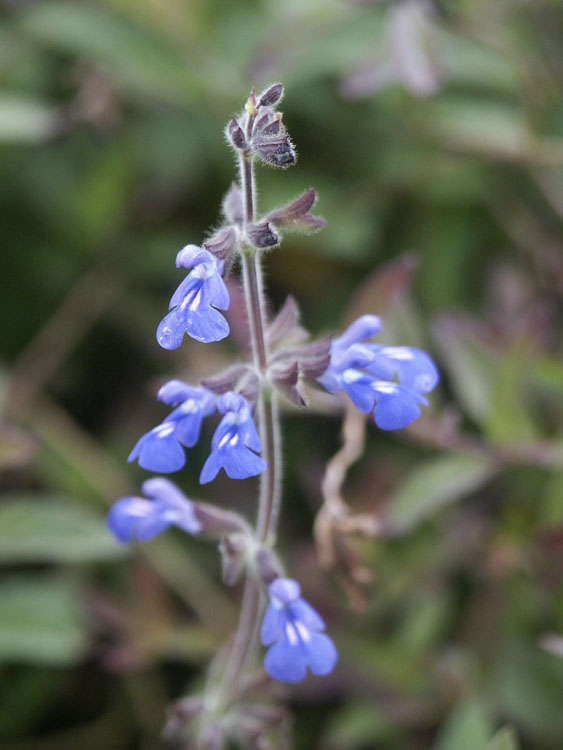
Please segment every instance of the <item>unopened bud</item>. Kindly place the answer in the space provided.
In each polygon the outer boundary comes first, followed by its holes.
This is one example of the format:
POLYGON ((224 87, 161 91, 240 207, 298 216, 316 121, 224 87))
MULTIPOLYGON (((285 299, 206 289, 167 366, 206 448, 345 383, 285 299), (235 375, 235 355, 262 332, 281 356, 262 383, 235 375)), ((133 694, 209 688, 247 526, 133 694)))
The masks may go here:
POLYGON ((237 232, 233 226, 227 226, 217 231, 210 239, 203 243, 203 247, 219 259, 225 261, 228 266, 237 246, 237 232))
POLYGON ((272 106, 278 103, 281 99, 283 95, 284 91, 283 83, 278 83, 270 86, 260 95, 258 103, 258 107, 263 106, 272 106))
POLYGON ((221 535, 233 532, 246 532, 248 529, 248 525, 244 518, 235 512, 226 510, 217 506, 211 504, 200 502, 194 502, 193 507, 196 516, 201 525, 201 533, 212 535, 221 535))
POLYGON ((237 183, 233 182, 230 189, 224 196, 222 204, 222 213, 229 224, 236 224, 241 225, 244 220, 244 209, 242 195, 241 191, 237 183))
POLYGON ((246 565, 247 559, 248 541, 248 537, 240 532, 235 534, 230 534, 222 540, 219 548, 222 561, 222 568, 223 580, 226 585, 234 585, 239 579, 246 565))
POLYGON ((299 325, 299 309, 294 297, 289 294, 284 304, 267 328, 267 335, 270 345, 275 345, 284 340, 288 340, 294 343, 298 343, 307 339, 308 335, 304 328, 299 325))
POLYGON ((214 393, 218 395, 234 390, 240 393, 248 400, 253 401, 256 397, 259 385, 258 377, 254 371, 249 365, 243 364, 235 364, 218 374, 202 380, 201 384, 214 393))
POLYGON ((253 246, 261 249, 274 247, 279 244, 279 238, 272 225, 267 222, 263 222, 263 223, 251 225, 247 227, 246 231, 248 239, 253 246))
POLYGON ((279 362, 271 366, 269 373, 271 379, 276 388, 290 401, 300 408, 305 407, 307 403, 305 398, 299 387, 299 365, 296 360, 287 364, 283 362, 279 362))
POLYGON ((312 188, 291 203, 269 213, 266 218, 280 228, 285 229, 308 232, 317 230, 325 226, 326 222, 322 218, 309 213, 316 200, 316 191, 312 188))
POLYGON ((234 147, 241 150, 245 149, 247 145, 246 139, 243 131, 236 120, 232 119, 228 124, 226 133, 228 138, 234 147))
POLYGON ((261 577, 264 583, 268 584, 278 578, 282 577, 283 573, 280 565, 272 550, 263 547, 257 552, 256 559, 261 577))
POLYGON ((266 141, 258 143, 253 149, 262 161, 272 166, 280 168, 287 168, 295 164, 297 159, 296 154, 288 137, 280 141, 276 141, 270 142, 266 141))

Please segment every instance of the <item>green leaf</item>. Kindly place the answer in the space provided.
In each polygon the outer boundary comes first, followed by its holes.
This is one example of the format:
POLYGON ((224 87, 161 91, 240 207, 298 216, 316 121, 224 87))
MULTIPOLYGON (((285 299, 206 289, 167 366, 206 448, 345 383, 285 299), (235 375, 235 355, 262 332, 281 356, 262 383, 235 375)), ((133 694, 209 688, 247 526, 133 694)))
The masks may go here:
POLYGON ((348 749, 372 746, 374 741, 381 740, 392 736, 394 728, 392 722, 373 704, 355 701, 347 704, 333 714, 328 724, 325 734, 326 738, 322 746, 332 750, 348 749))
POLYGON ((387 519, 393 526, 403 530, 408 530, 439 512, 446 506, 461 499, 482 487, 494 473, 494 466, 484 458, 454 455, 430 460, 418 465, 399 486, 389 503, 387 519))
POLYGON ((182 102, 193 86, 191 67, 172 46, 168 46, 155 35, 150 35, 117 14, 84 4, 64 2, 43 2, 31 6, 21 16, 23 29, 42 41, 106 66, 108 73, 118 82, 126 87, 151 95, 182 102))
POLYGON ((439 348, 457 398, 467 414, 478 423, 482 423, 486 418, 491 408, 492 397, 493 355, 477 337, 469 321, 449 315, 443 315, 435 322, 435 342, 439 348))
POLYGON ((0 662, 27 662, 58 666, 66 666, 77 662, 84 655, 86 643, 82 626, 82 617, 73 587, 66 581, 54 577, 21 575, 12 577, 0 583, 0 662))
POLYGON ((491 733, 488 720, 480 704, 474 700, 467 700, 454 708, 439 733, 437 740, 432 750, 486 750, 488 739, 491 733))
POLYGON ((38 100, 18 95, 1 95, 0 100, 0 141, 12 141, 28 143, 42 141, 54 133, 57 122, 57 116, 55 108, 38 100))
POLYGON ((563 734, 563 715, 561 711, 561 696, 563 689, 563 660, 556 657, 527 642, 521 641, 513 643, 499 651, 496 672, 493 685, 494 710, 520 726, 526 731, 536 735, 536 739, 563 734))
POLYGON ((519 750, 519 745, 515 731, 510 727, 504 727, 494 736, 487 746, 487 750, 519 750))
POLYGON ((115 558, 126 554, 127 548, 118 545, 107 529, 101 517, 83 508, 77 507, 61 499, 42 496, 14 496, 6 498, 0 506, 0 562, 9 564, 31 562, 82 562, 115 558))

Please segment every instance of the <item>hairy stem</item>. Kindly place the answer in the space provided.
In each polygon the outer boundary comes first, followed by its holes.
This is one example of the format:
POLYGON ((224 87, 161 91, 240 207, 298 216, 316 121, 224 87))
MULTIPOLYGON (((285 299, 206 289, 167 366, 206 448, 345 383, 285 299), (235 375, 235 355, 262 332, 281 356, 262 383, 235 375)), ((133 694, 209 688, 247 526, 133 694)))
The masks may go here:
MULTIPOLYGON (((279 420, 275 393, 264 394, 264 380, 268 363, 268 352, 265 331, 264 297, 259 253, 253 247, 243 247, 241 252, 244 289, 254 364, 262 383, 257 401, 259 420, 259 431, 263 457, 268 467, 261 475, 256 528, 256 538, 261 543, 273 543, 279 507, 280 489, 280 449, 279 420)), ((239 622, 223 677, 223 693, 228 701, 236 691, 236 684, 254 651, 257 641, 259 620, 263 606, 263 597, 258 572, 250 571, 246 579, 239 622)), ((254 173, 252 160, 241 155, 240 160, 241 185, 245 210, 245 225, 255 221, 254 185, 254 173)))

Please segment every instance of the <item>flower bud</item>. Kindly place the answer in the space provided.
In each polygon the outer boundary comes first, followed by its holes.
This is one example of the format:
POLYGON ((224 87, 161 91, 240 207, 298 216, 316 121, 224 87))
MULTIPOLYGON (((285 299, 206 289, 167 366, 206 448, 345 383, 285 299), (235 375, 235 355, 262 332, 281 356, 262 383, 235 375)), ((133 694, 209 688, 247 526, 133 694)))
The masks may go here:
POLYGON ((255 247, 260 249, 271 248, 279 244, 279 238, 272 225, 267 222, 263 222, 263 223, 251 225, 247 227, 246 232, 249 242, 255 247))
POLYGON ((296 153, 288 137, 284 137, 286 138, 260 142, 252 149, 263 162, 272 166, 280 168, 287 168, 295 164, 297 159, 296 153))
POLYGON ((264 583, 267 585, 284 574, 279 563, 272 550, 263 547, 257 552, 256 559, 261 577, 264 583))
POLYGON ((315 189, 311 189, 289 204, 273 211, 268 214, 266 219, 274 224, 279 228, 306 232, 315 231, 325 226, 326 222, 320 217, 310 214, 309 211, 315 203, 317 195, 315 189))
POLYGON ((201 381, 204 387, 216 394, 221 395, 229 391, 236 391, 240 393, 249 401, 253 401, 256 397, 259 385, 258 377, 254 371, 249 365, 243 364, 235 364, 218 374, 201 381))
POLYGON ((226 133, 228 139, 233 146, 240 150, 246 149, 247 145, 246 139, 243 131, 236 120, 232 119, 227 126, 226 133))
POLYGON ((247 560, 248 542, 248 538, 245 534, 239 533, 235 533, 224 537, 219 548, 222 561, 222 575, 224 583, 230 586, 236 584, 244 570, 247 560))
POLYGON ((228 226, 220 229, 208 240, 202 246, 220 260, 224 261, 228 267, 237 246, 237 234, 236 229, 232 226, 228 226))
POLYGON ((284 92, 283 84, 277 83, 272 85, 261 94, 258 101, 258 107, 265 106, 273 106, 280 102, 284 92))
POLYGON ((241 191, 237 183, 233 182, 230 189, 224 196, 222 204, 222 213, 229 224, 242 225, 244 220, 244 209, 242 195, 241 191))

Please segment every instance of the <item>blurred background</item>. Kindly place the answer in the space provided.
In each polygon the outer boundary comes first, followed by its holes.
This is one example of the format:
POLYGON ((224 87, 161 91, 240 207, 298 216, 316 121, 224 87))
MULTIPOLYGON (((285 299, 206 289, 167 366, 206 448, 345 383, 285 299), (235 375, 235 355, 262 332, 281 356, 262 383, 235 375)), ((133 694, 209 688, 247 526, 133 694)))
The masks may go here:
MULTIPOLYGON (((563 7, 559 0, 457 0, 388 2, 340 0, 1 0, 0 5, 0 204, 2 237, 0 400, 0 747, 10 750, 158 748, 166 705, 200 685, 202 670, 236 622, 240 592, 223 587, 215 549, 174 531, 138 549, 121 549, 104 529, 106 509, 119 497, 136 493, 146 474, 125 460, 136 440, 168 413, 153 397, 164 378, 198 379, 240 356, 240 307, 233 278, 232 338, 207 348, 189 340, 177 353, 159 349, 154 332, 181 277, 173 265, 176 253, 185 243, 200 243, 219 218, 220 201, 236 172, 221 130, 255 86, 285 82, 284 118, 299 152, 298 165, 285 172, 258 168, 259 209, 270 210, 315 185, 327 227, 316 236, 291 235, 268 257, 267 282, 276 308, 291 291, 301 303, 303 323, 317 336, 338 331, 360 311, 384 316, 386 341, 420 346, 434 355, 443 377, 422 420, 401 434, 383 434, 368 426, 365 455, 351 470, 343 492, 353 511, 382 518, 396 533, 380 539, 349 538, 347 551, 372 577, 362 588, 350 581, 345 565, 336 575, 322 570, 311 539, 324 465, 340 446, 340 416, 315 403, 307 415, 288 408, 284 426, 286 481, 280 548, 290 574, 300 578, 307 598, 322 612, 342 656, 333 676, 309 680, 288 692, 296 750, 555 750, 563 747, 563 366, 561 333, 563 277, 563 7)), ((202 489, 196 482, 211 436, 210 426, 177 479, 188 495, 222 502, 253 516, 254 485, 221 479, 202 489)))

